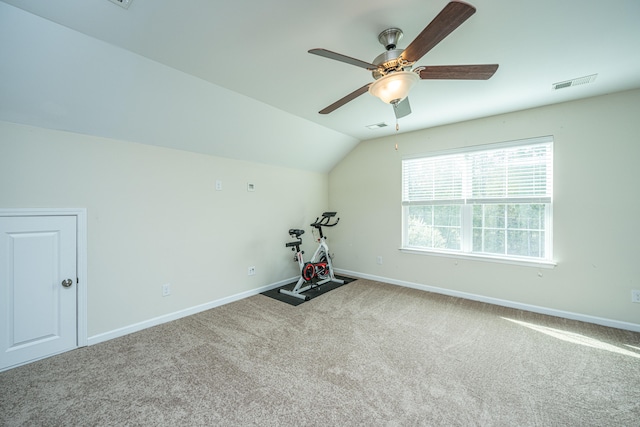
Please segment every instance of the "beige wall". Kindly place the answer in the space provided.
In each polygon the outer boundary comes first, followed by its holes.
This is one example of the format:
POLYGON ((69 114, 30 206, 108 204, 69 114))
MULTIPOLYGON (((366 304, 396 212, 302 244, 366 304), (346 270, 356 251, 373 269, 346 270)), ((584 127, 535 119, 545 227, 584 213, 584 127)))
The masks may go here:
MULTIPOLYGON (((285 244, 289 239, 287 229, 307 226, 328 206, 328 175, 221 158, 115 140, 0 122, 0 208, 87 207, 88 229, 88 333, 91 337, 281 281, 297 275, 297 266, 285 244), (171 283, 171 297, 162 297, 161 285, 171 283), (248 277, 248 266, 256 266, 257 276, 248 277), (223 191, 215 191, 215 180, 223 181, 223 191), (247 192, 247 182, 255 183, 256 192, 247 192)), ((304 243, 312 248, 308 238, 304 243)))
MULTIPOLYGON (((233 160, 120 141, 0 122, 0 208, 61 207, 85 207, 88 213, 88 328, 90 337, 251 290, 294 276, 297 269, 284 245, 290 227, 305 227, 327 207, 340 213, 341 223, 329 239, 337 268, 396 282, 439 287, 447 290, 640 325, 640 304, 630 303, 630 289, 640 289, 640 233, 636 222, 640 215, 640 199, 634 185, 640 184, 640 125, 635 112, 640 104, 640 91, 632 91, 363 142, 327 175, 233 160), (403 155, 524 138, 553 134, 555 141, 554 247, 557 268, 549 269, 401 253, 400 162, 403 155), (172 284, 172 296, 161 297, 161 284, 172 284), (247 277, 247 266, 256 265, 258 275, 247 277), (215 180, 223 180, 223 191, 215 192, 215 180), (245 190, 249 180, 257 186, 253 194, 245 190), (590 198, 595 190, 605 193, 597 200, 590 198), (383 256, 383 265, 376 265, 376 256, 383 256)), ((304 248, 312 250, 309 238, 304 248)))
POLYGON ((338 268, 401 283, 438 287, 444 290, 617 321, 640 325, 640 304, 631 302, 631 289, 640 289, 640 166, 640 122, 638 118, 640 91, 637 90, 498 116, 362 142, 329 174, 329 205, 341 214, 341 228, 331 242, 336 255, 335 263, 338 268), (554 198, 553 251, 557 265, 553 270, 499 263, 403 253, 398 250, 401 243, 401 156, 459 147, 535 137, 546 135, 554 136, 554 198), (376 256, 383 256, 383 265, 376 264, 376 256))

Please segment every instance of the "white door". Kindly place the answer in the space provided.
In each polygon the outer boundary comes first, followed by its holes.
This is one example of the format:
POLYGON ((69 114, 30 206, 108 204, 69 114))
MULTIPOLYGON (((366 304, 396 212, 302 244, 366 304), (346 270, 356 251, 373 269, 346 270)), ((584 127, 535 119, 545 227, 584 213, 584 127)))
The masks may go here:
POLYGON ((8 216, 0 218, 0 370, 9 367, 77 348, 77 216, 8 216))

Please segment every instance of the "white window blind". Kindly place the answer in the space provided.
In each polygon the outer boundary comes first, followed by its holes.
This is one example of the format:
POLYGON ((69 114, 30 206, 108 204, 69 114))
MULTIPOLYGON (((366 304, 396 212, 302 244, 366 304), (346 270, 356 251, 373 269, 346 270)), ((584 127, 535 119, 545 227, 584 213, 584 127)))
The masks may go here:
POLYGON ((551 201, 552 170, 551 143, 543 143, 541 144, 518 146, 470 153, 466 155, 467 159, 468 174, 471 179, 471 193, 467 198, 474 203, 480 203, 497 202, 504 199, 520 199, 528 202, 547 203, 551 201))
POLYGON ((529 143, 525 142, 466 152, 404 159, 402 163, 403 173, 403 205, 424 204, 497 203, 501 201, 539 203, 550 203, 552 192, 552 144, 549 137, 548 141, 529 143))
POLYGON ((460 203, 464 201, 463 192, 463 175, 465 171, 465 160, 463 155, 449 155, 444 156, 417 158, 403 161, 403 204, 407 205, 417 201, 423 204, 429 204, 428 202, 436 202, 460 203))

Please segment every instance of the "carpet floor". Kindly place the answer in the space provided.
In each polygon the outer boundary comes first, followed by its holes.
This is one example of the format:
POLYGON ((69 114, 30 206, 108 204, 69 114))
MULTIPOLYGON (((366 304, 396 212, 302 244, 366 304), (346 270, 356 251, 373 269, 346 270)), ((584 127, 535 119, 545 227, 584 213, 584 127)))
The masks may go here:
POLYGON ((634 426, 640 425, 640 334, 359 279, 296 307, 261 294, 110 341, 86 347, 0 373, 0 426, 106 426, 110 425, 189 426, 634 426))

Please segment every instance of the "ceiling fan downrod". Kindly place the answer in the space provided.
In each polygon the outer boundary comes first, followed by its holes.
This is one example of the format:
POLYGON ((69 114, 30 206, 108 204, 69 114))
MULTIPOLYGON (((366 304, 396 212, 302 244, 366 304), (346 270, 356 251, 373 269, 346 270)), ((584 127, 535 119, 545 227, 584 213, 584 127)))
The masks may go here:
POLYGON ((403 37, 403 33, 401 29, 397 28, 390 28, 381 32, 378 36, 378 41, 384 46, 387 51, 392 50, 396 48, 397 44, 403 37))

